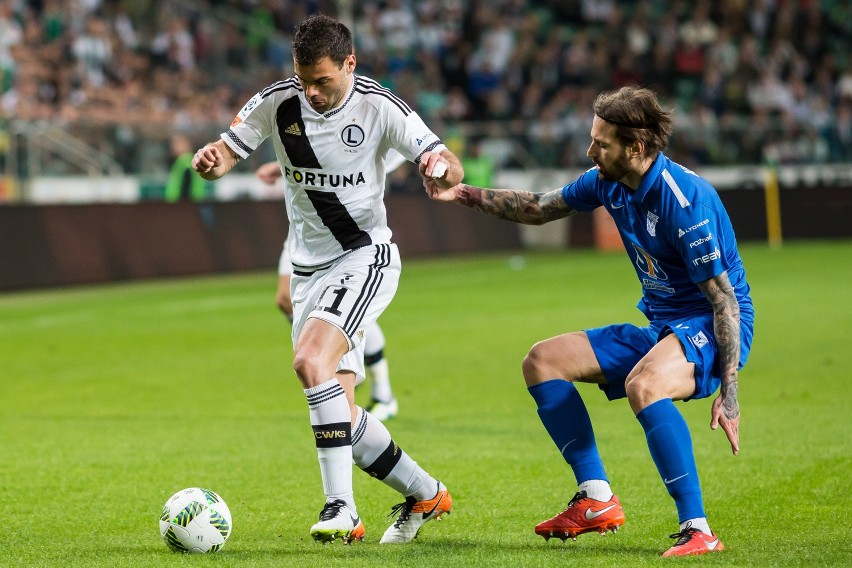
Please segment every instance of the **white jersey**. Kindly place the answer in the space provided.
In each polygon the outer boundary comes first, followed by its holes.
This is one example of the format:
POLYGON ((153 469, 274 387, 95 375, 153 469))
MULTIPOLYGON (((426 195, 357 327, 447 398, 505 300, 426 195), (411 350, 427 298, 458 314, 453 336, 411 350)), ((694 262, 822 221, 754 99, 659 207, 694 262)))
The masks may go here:
POLYGON ((387 156, 393 148, 407 160, 417 163, 425 151, 439 152, 446 147, 409 106, 390 91, 371 79, 354 74, 352 87, 341 105, 324 114, 317 113, 307 101, 297 77, 276 83, 257 94, 242 108, 229 129, 220 138, 242 158, 246 158, 270 135, 286 182, 285 200, 290 227, 289 254, 295 269, 309 271, 324 267, 347 252, 368 245, 390 242, 391 232, 388 227, 383 199, 387 156))
MULTIPOLYGON (((279 276, 288 276, 292 274, 293 268, 289 251, 289 244, 292 239, 291 232, 288 227, 288 234, 285 239, 279 259, 278 270, 279 276)), ((385 163, 386 172, 391 173, 408 161, 404 158, 396 150, 391 149, 386 158, 385 163)))

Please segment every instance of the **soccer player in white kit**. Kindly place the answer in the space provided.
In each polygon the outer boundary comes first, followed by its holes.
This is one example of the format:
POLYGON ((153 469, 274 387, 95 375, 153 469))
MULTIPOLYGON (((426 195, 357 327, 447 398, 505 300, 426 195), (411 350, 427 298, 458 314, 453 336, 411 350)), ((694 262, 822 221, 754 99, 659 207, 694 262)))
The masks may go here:
POLYGON ((364 328, 380 316, 397 290, 400 267, 398 248, 392 243, 384 205, 385 158, 391 147, 417 165, 421 176, 449 189, 462 181, 464 171, 458 159, 402 100, 373 80, 354 73, 356 65, 351 32, 342 23, 323 15, 315 15, 298 24, 293 41, 295 77, 268 86, 249 100, 220 139, 199 149, 192 160, 193 168, 209 181, 220 178, 270 137, 287 183, 285 195, 292 236, 288 250, 294 267, 292 284, 294 368, 303 386, 316 443, 326 503, 309 533, 316 541, 327 542, 340 538, 347 543, 363 539, 366 530, 357 513, 352 486, 352 463, 401 493, 406 500, 393 508, 397 518, 385 532, 380 543, 411 542, 424 523, 449 512, 453 501, 444 484, 432 477, 395 444, 384 424, 353 403, 356 377, 363 376, 364 328))

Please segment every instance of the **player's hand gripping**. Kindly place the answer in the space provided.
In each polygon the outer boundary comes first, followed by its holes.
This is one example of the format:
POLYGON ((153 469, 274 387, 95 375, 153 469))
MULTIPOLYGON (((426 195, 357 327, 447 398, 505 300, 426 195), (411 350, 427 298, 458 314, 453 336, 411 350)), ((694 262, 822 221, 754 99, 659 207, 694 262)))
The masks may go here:
POLYGON ((440 201, 451 201, 455 200, 456 196, 455 186, 448 186, 447 178, 449 173, 448 162, 438 153, 427 152, 422 155, 419 165, 419 171, 424 180, 423 184, 427 194, 432 199, 440 201))
POLYGON ((711 421, 710 426, 714 431, 720 424, 731 445, 733 454, 737 455, 739 451, 739 424, 740 416, 739 405, 737 399, 737 394, 736 381, 733 381, 733 388, 723 386, 722 391, 713 401, 711 409, 711 421))
POLYGON ((421 157, 418 167, 420 173, 425 179, 442 180, 446 180, 449 169, 449 163, 441 154, 432 152, 425 152, 421 157))

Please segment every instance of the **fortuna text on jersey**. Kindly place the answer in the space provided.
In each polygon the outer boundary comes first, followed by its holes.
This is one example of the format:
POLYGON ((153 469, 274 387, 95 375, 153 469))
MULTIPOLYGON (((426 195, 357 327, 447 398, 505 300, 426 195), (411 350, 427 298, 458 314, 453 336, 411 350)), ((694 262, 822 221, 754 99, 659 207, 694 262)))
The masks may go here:
POLYGON ((283 171, 288 182, 295 182, 299 184, 320 187, 345 188, 365 184, 366 180, 363 172, 340 174, 331 174, 320 172, 304 172, 300 170, 294 170, 285 166, 283 171))

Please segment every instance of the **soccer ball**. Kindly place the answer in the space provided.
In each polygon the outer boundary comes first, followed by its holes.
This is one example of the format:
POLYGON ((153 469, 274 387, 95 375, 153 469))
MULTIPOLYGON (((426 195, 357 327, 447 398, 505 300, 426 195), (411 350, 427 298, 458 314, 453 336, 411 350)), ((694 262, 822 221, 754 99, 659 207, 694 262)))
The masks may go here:
POLYGON ((222 498, 211 490, 200 488, 188 488, 176 493, 166 502, 160 515, 159 524, 160 533, 168 547, 174 551, 182 552, 201 553, 215 552, 221 549, 230 534, 232 526, 231 512, 222 498))

